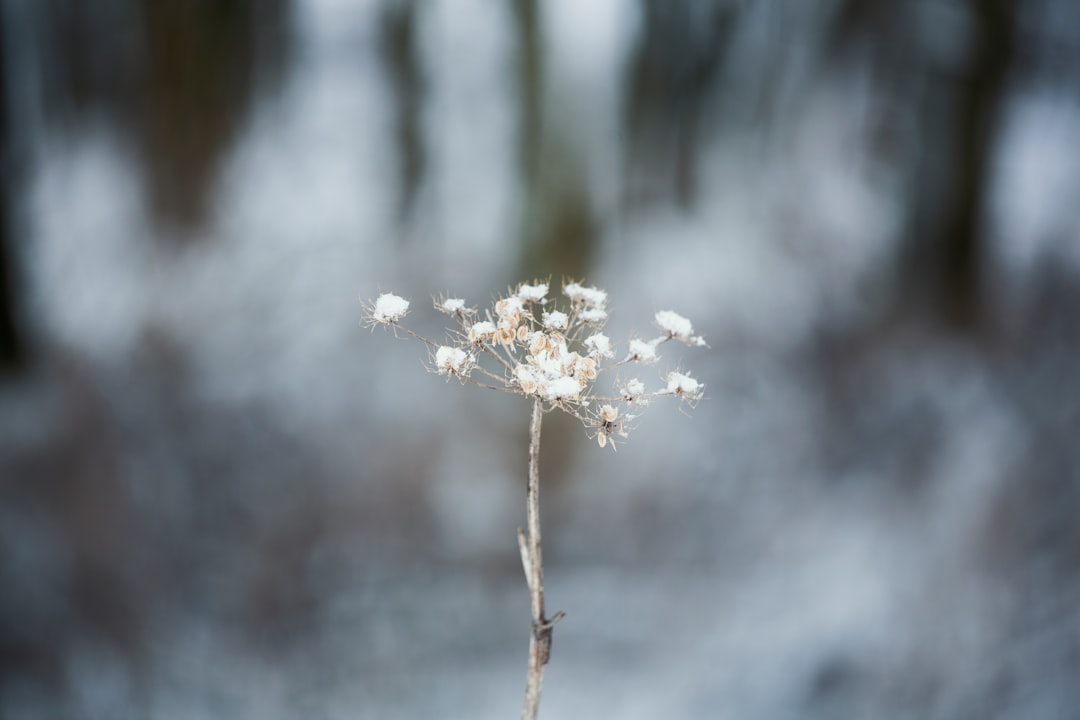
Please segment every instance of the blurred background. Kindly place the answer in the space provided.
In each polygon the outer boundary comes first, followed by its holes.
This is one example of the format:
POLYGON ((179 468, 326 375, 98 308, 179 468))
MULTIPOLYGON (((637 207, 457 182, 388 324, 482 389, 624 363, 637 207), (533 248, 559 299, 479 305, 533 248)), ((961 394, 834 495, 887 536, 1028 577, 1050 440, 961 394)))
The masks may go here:
POLYGON ((514 534, 523 521, 528 403, 426 375, 420 346, 361 328, 362 299, 389 290, 413 299, 412 326, 436 338, 443 326, 427 299, 445 291, 482 305, 519 279, 581 277, 610 291, 614 340, 646 332, 654 311, 670 308, 690 317, 712 348, 668 355, 647 381, 679 361, 705 383, 707 399, 689 413, 657 402, 616 454, 598 449, 575 424, 547 417, 542 458, 547 606, 569 613, 557 629, 541 709, 546 718, 1075 718, 1080 702, 1080 15, 1072 0, 122 0, 0 0, 0 163, 0 716, 7 718, 509 718, 519 713, 526 661, 529 605, 514 534))

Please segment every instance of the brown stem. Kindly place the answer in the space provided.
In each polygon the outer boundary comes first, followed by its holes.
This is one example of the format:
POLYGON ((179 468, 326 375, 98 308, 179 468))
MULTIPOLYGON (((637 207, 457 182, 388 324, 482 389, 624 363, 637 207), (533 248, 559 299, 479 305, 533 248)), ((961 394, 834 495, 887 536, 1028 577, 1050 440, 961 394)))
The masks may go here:
POLYGON ((550 657, 553 624, 563 617, 562 611, 550 620, 546 618, 544 612, 543 581, 541 548, 539 479, 539 456, 541 423, 543 411, 541 399, 534 399, 530 427, 529 470, 526 500, 527 504, 527 533, 519 528, 518 533, 519 547, 530 594, 531 616, 531 630, 527 679, 522 716, 522 720, 535 720, 537 716, 544 668, 550 657))

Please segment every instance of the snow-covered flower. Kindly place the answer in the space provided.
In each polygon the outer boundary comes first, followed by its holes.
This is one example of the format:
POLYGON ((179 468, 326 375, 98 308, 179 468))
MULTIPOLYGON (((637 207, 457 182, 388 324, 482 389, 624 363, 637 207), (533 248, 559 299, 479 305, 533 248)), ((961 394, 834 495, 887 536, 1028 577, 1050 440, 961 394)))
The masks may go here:
POLYGON ((638 339, 632 339, 629 343, 629 359, 647 364, 655 362, 658 358, 656 350, 656 341, 645 341, 638 339))
POLYGON ((667 391, 672 394, 693 399, 697 399, 702 393, 704 386, 689 375, 673 371, 667 375, 667 391))
POLYGON ((568 317, 566 313, 559 311, 543 312, 543 323, 546 328, 556 330, 566 329, 568 325, 568 317))
POLYGON ((440 301, 438 299, 435 303, 435 307, 442 312, 452 315, 460 315, 471 314, 472 311, 466 308, 465 300, 460 298, 446 298, 440 301))
POLYGON ((561 376, 544 384, 543 393, 545 398, 552 401, 556 400, 577 399, 580 395, 582 388, 579 382, 572 377, 566 376, 561 376))
POLYGON ((658 327, 673 337, 678 339, 689 338, 693 332, 692 324, 690 320, 672 311, 660 311, 655 314, 655 320, 658 327))
POLYGON ((489 321, 480 321, 472 325, 469 331, 469 342, 475 344, 479 344, 485 341, 494 339, 496 335, 497 331, 495 324, 489 321))
POLYGON ((607 320, 607 313, 604 309, 598 308, 587 308, 578 313, 578 317, 582 322, 595 325, 603 323, 607 320))
POLYGON ((614 356, 614 351, 610 339, 602 333, 596 333, 586 338, 583 343, 590 351, 590 355, 606 358, 610 358, 614 356))
POLYGON ((693 328, 690 320, 672 311, 660 311, 655 314, 655 321, 658 327, 670 337, 681 341, 689 345, 702 346, 706 345, 704 338, 693 335, 693 328))
POLYGON ((543 302, 548 292, 549 288, 548 284, 538 284, 534 285, 526 284, 522 284, 518 290, 517 297, 526 302, 543 302))
POLYGON ((518 385, 524 394, 531 395, 536 393, 541 384, 541 378, 537 371, 531 366, 523 364, 518 364, 514 369, 514 375, 518 385))
POLYGON ((623 398, 630 402, 642 402, 641 398, 646 392, 645 386, 638 378, 633 378, 625 383, 621 391, 623 398))
POLYGON ((569 283, 564 286, 563 291, 566 296, 572 301, 579 302, 595 307, 603 306, 606 302, 607 298, 607 292, 593 287, 585 287, 578 283, 569 283))
POLYGON ((370 316, 371 320, 376 323, 387 324, 393 323, 403 318, 406 314, 410 305, 409 301, 397 295, 390 293, 384 293, 379 295, 373 306, 370 316))
POLYGON ((435 364, 438 374, 463 376, 467 375, 473 364, 472 359, 465 351, 459 348, 450 346, 441 346, 435 352, 435 364))
POLYGON ((516 296, 510 296, 496 302, 495 309, 497 316, 501 319, 511 321, 515 326, 520 320, 521 316, 524 311, 524 305, 522 299, 516 296))

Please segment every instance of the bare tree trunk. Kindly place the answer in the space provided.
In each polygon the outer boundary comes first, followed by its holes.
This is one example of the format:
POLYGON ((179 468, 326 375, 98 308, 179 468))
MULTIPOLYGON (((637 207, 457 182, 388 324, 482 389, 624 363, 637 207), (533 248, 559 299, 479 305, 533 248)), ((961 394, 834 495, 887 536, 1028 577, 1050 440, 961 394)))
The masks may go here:
POLYGON ((541 399, 534 399, 530 428, 529 469, 527 491, 527 533, 519 528, 518 537, 523 566, 530 593, 531 615, 531 630, 526 688, 521 720, 536 720, 538 712, 544 667, 549 662, 552 637, 552 627, 565 613, 559 612, 550 620, 545 618, 541 546, 539 457, 541 424, 543 411, 541 399))

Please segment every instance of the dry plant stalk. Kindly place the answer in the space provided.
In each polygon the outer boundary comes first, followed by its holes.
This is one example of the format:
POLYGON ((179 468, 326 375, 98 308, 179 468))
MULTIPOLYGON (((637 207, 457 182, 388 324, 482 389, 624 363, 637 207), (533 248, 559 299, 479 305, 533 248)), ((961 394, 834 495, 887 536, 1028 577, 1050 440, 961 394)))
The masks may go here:
POLYGON ((605 371, 632 364, 654 364, 659 346, 674 340, 693 346, 707 346, 688 319, 671 311, 658 311, 653 318, 662 334, 650 340, 630 339, 625 355, 618 361, 612 341, 600 331, 607 319, 606 291, 572 282, 564 284, 565 307, 560 310, 548 295, 548 283, 520 284, 482 315, 460 298, 437 298, 435 307, 456 321, 445 344, 429 340, 401 324, 409 309, 410 301, 388 292, 367 304, 366 325, 386 327, 416 339, 428 346, 431 371, 468 384, 527 397, 532 400, 525 529, 518 529, 519 548, 530 595, 531 631, 523 720, 536 720, 544 668, 550 658, 553 627, 565 614, 545 615, 541 544, 539 457, 542 415, 557 408, 579 419, 602 448, 626 437, 631 423, 654 398, 673 397, 694 404, 701 398, 704 386, 688 374, 671 370, 663 376, 664 386, 650 391, 637 377, 616 385, 614 395, 596 394, 593 390, 596 378, 605 371))

